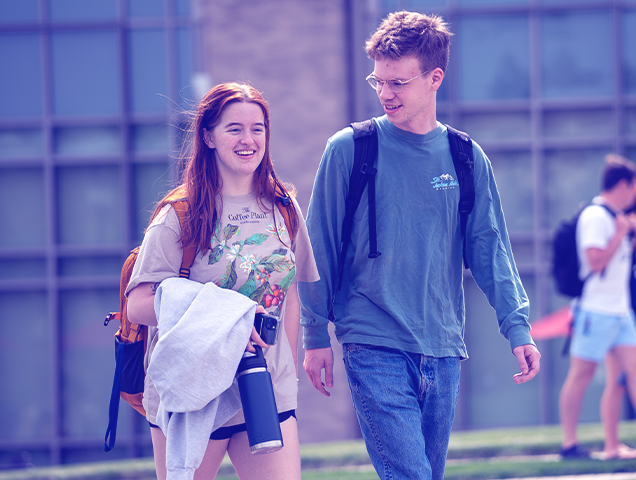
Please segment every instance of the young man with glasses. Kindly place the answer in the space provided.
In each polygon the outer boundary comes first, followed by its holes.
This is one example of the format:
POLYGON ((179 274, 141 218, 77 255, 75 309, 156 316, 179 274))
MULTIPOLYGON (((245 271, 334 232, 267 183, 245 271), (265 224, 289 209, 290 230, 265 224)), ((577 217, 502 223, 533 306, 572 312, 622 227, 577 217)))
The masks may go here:
MULTIPOLYGON (((449 146, 447 129, 436 120, 436 93, 442 82, 448 62, 450 33, 441 18, 403 11, 388 16, 366 44, 367 54, 375 61, 373 73, 366 78, 377 94, 386 115, 374 119, 379 139, 376 182, 377 240, 380 257, 369 259, 368 200, 364 194, 356 211, 342 287, 336 294, 335 305, 331 299, 336 281, 341 229, 354 153, 352 128, 343 129, 329 140, 318 171, 307 218, 307 222, 321 281, 299 285, 306 352, 304 366, 312 385, 325 396, 333 385, 333 358, 327 326, 332 304, 335 312, 335 334, 343 347, 345 367, 352 396, 369 455, 379 476, 384 479, 442 479, 459 385, 460 361, 468 357, 463 339, 464 321, 462 242, 458 210, 459 190, 449 146)), ((466 239, 468 264, 476 281, 496 310, 501 333, 509 340, 522 372, 514 376, 515 383, 527 382, 538 373, 540 355, 529 334, 528 301, 515 266, 490 163, 479 146, 473 143, 476 202, 467 222, 466 239)))

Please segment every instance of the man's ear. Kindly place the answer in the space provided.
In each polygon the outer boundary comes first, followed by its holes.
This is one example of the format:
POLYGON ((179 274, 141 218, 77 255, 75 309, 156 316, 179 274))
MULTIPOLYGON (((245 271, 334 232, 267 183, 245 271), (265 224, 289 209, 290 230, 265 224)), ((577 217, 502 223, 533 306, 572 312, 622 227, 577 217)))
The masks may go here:
POLYGON ((215 148, 214 143, 212 139, 212 135, 210 129, 203 129, 203 137, 204 141, 206 144, 210 149, 214 149, 215 148))
POLYGON ((617 182, 616 186, 626 190, 631 189, 633 186, 633 182, 628 181, 626 178, 622 178, 617 182))
POLYGON ((437 91, 440 87, 444 78, 445 75, 443 70, 442 69, 438 67, 433 70, 431 77, 433 90, 437 91))

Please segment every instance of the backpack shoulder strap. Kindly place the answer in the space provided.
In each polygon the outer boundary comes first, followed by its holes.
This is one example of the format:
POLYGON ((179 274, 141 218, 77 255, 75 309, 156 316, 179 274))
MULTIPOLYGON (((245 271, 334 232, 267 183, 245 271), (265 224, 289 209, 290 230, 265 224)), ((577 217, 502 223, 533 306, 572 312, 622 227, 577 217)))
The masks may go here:
POLYGON ((292 244, 296 236, 296 232, 292 228, 289 208, 295 208, 290 198, 286 196, 279 196, 277 193, 276 200, 276 204, 282 216, 292 244))
POLYGON ((349 183, 349 192, 347 198, 347 211, 355 212, 360 200, 368 179, 368 173, 374 166, 378 151, 378 142, 376 126, 371 118, 362 122, 355 122, 351 124, 355 148, 354 155, 354 162, 349 183))
POLYGON ((466 253, 466 231, 467 219, 474 206, 475 200, 474 173, 474 162, 472 141, 469 135, 450 126, 446 125, 448 132, 449 143, 460 191, 459 211, 460 217, 460 223, 463 245, 463 259, 465 268, 469 268, 466 253))
POLYGON ((602 203, 597 203, 599 204, 589 204, 592 205, 598 205, 606 209, 614 219, 616 216, 616 212, 609 207, 609 206, 602 203))
MULTIPOLYGON (((353 226, 353 217, 358 206, 365 188, 371 177, 375 176, 376 170, 374 166, 378 152, 378 142, 376 126, 371 118, 362 122, 355 122, 351 124, 355 148, 354 153, 354 161, 349 183, 349 189, 345 204, 345 212, 341 232, 341 248, 338 258, 338 269, 337 290, 341 288, 344 266, 344 262, 351 238, 351 233, 353 226)), ((378 256, 375 229, 375 189, 369 189, 369 218, 371 251, 369 255, 373 258, 378 256)))
MULTIPOLYGON (((181 266, 179 272, 179 276, 182 278, 189 278, 191 268, 194 262, 198 246, 192 245, 183 248, 183 254, 181 266)), ((188 203, 186 199, 181 199, 170 202, 178 216, 182 232, 184 228, 188 206, 188 203)))

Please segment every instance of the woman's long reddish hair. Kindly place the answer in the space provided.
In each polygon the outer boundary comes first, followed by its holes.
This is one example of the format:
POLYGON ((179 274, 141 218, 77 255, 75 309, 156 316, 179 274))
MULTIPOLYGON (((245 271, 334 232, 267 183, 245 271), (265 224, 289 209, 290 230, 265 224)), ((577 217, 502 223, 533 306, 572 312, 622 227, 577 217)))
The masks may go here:
MULTIPOLYGON (((156 207, 153 217, 167 204, 176 199, 188 198, 188 212, 181 239, 183 246, 197 245, 201 252, 209 249, 219 217, 216 207, 216 197, 220 194, 222 187, 222 180, 217 168, 214 150, 209 148, 204 140, 203 130, 214 128, 220 120, 221 114, 229 104, 237 102, 247 102, 259 105, 263 113, 266 133, 265 151, 262 161, 254 173, 255 194, 264 207, 266 200, 273 211, 277 196, 290 198, 296 193, 291 186, 286 186, 279 182, 275 175, 269 149, 270 141, 270 119, 268 106, 260 92, 250 85, 241 83, 224 83, 216 86, 209 91, 199 104, 190 129, 191 151, 182 176, 182 183, 165 196, 156 207)), ((299 219, 296 210, 293 206, 289 208, 291 228, 293 232, 297 232, 299 219)))

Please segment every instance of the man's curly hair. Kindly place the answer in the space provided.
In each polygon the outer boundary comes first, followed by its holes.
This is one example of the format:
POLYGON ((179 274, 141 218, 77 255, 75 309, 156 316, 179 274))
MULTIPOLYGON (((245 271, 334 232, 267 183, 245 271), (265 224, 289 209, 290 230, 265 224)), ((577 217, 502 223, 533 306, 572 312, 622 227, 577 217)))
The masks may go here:
POLYGON ((414 12, 401 11, 392 13, 387 16, 366 43, 366 54, 373 60, 386 57, 396 60, 406 56, 414 56, 419 60, 422 71, 429 71, 436 68, 441 68, 445 73, 448 64, 450 45, 450 39, 452 35, 442 17, 435 15, 427 15, 414 12))

